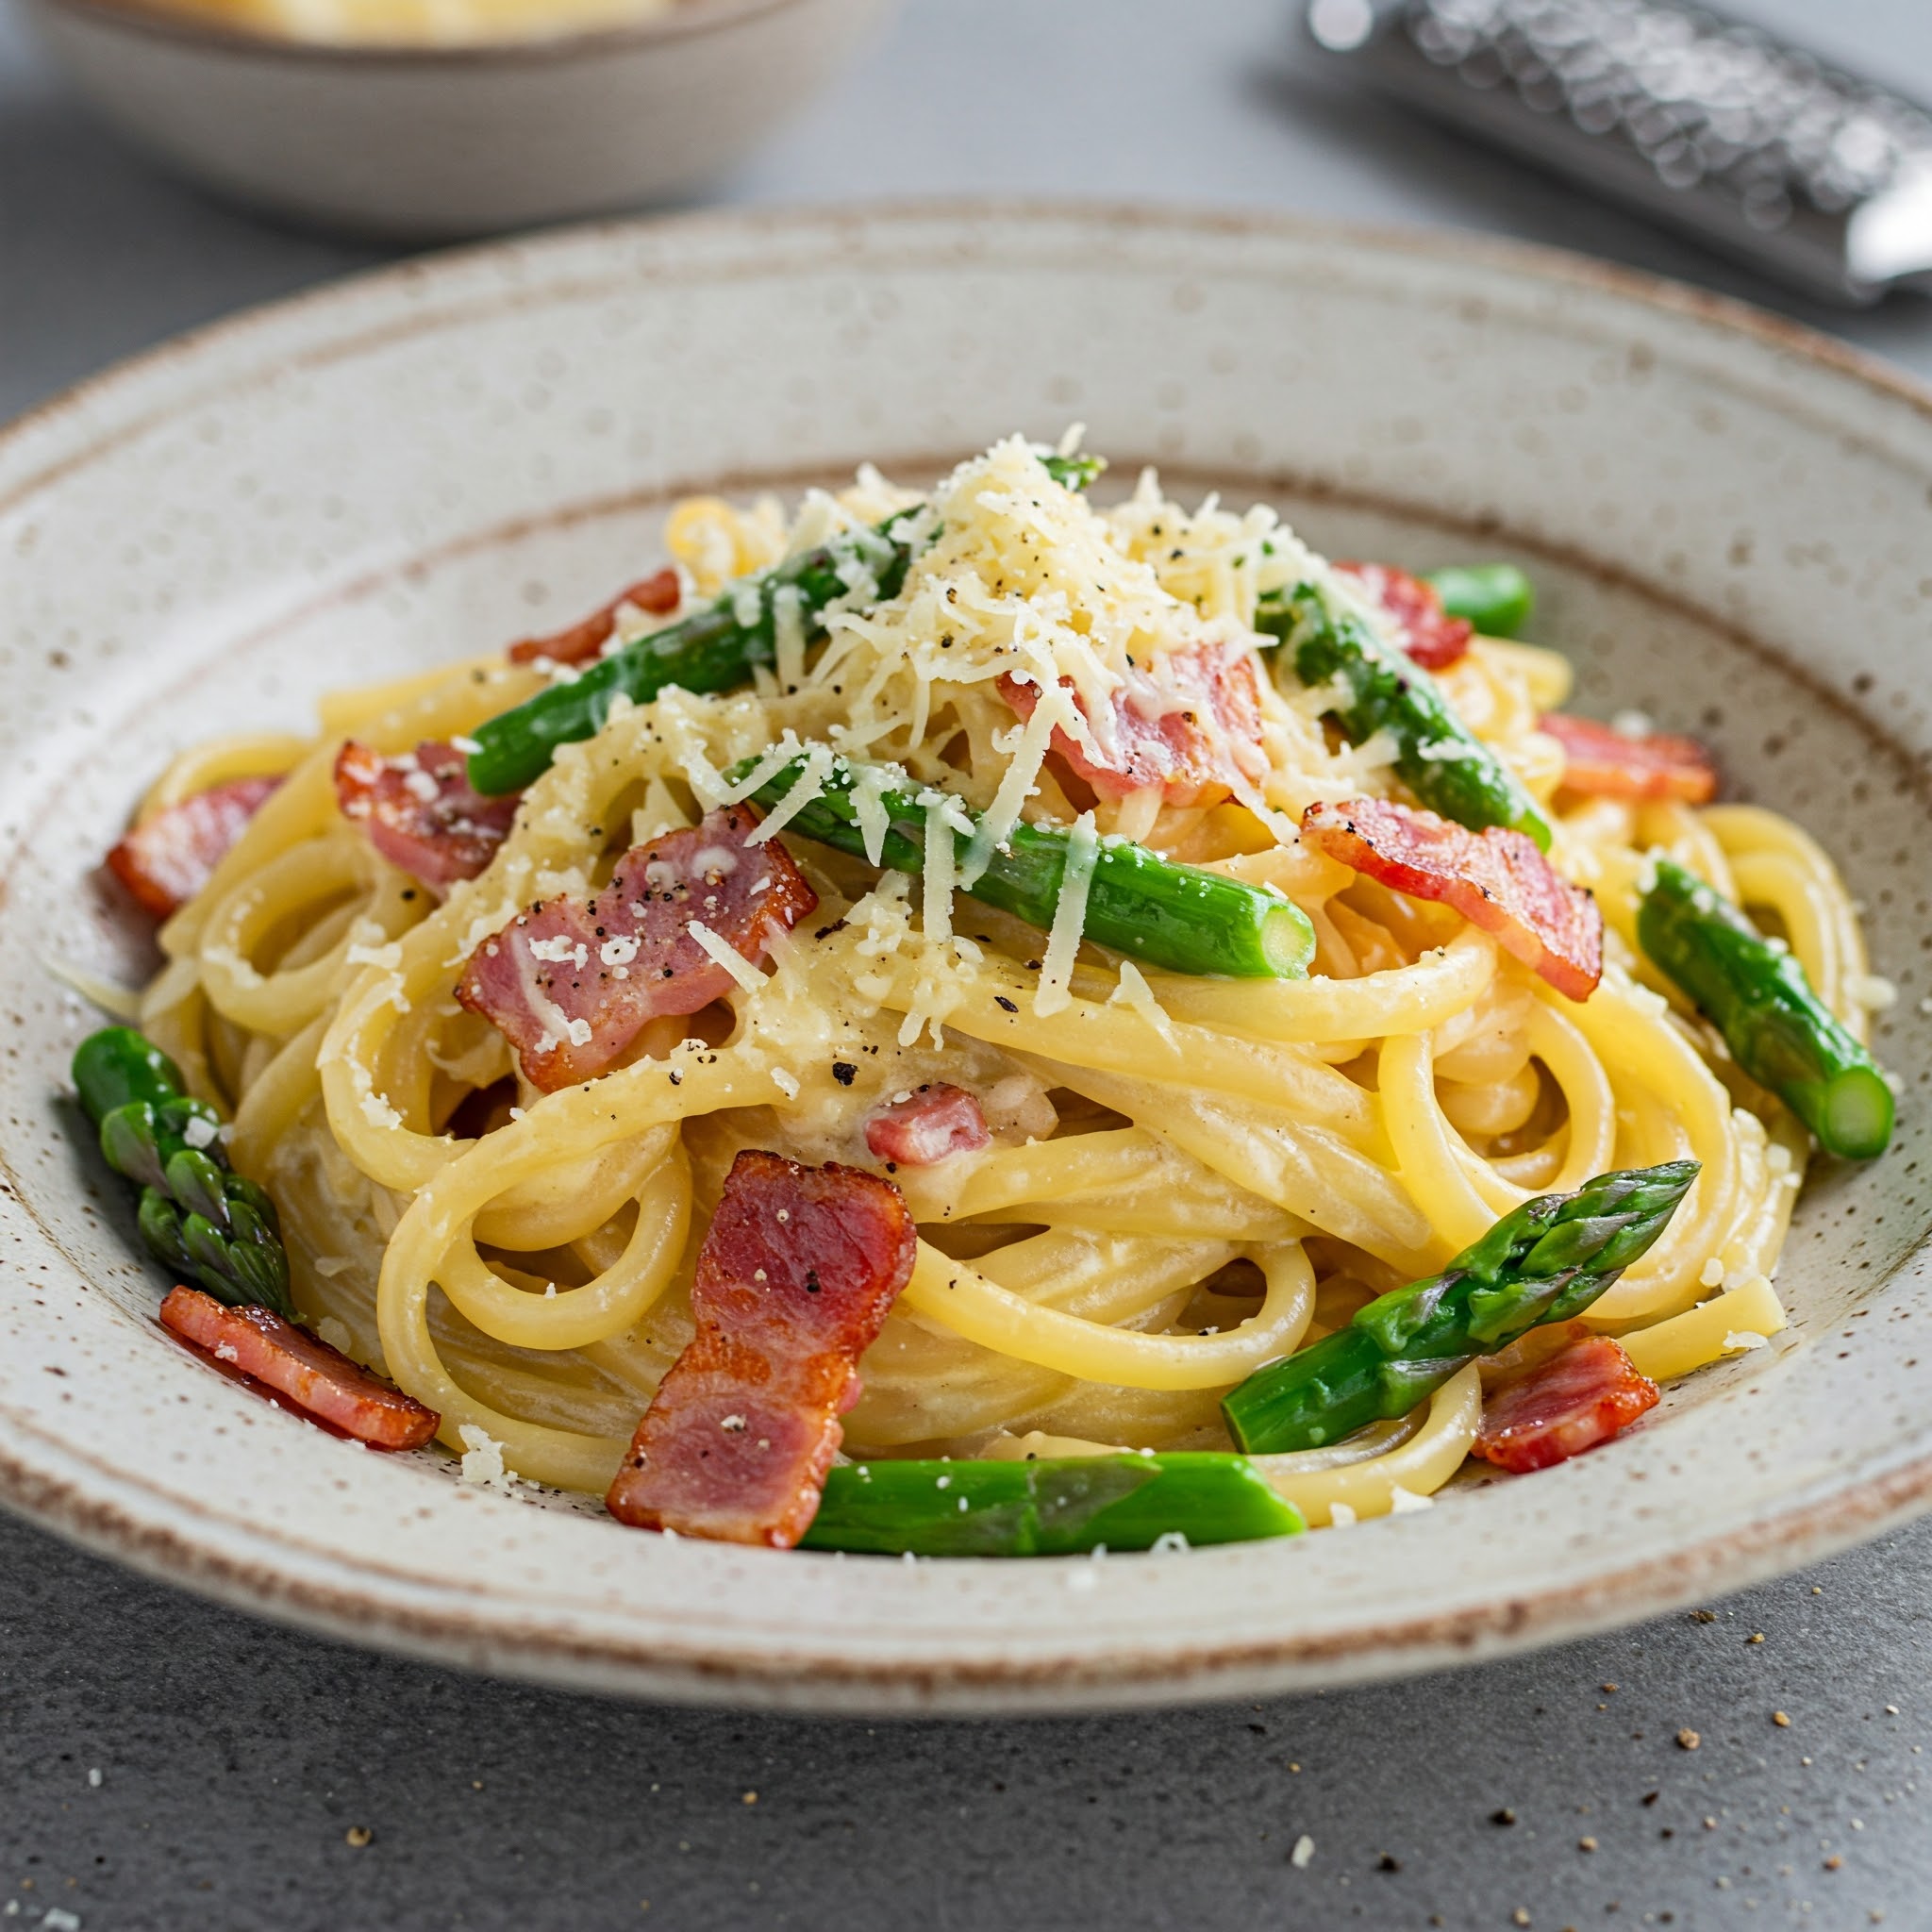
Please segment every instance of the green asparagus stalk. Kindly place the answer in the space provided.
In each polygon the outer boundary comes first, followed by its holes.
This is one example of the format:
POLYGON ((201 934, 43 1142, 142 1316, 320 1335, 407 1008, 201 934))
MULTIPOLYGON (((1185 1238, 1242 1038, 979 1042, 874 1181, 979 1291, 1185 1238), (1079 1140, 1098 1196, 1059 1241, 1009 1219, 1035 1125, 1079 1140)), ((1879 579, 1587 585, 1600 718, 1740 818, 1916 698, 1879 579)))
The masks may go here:
POLYGON ((1740 909, 1679 864, 1660 857, 1640 908, 1637 931, 1644 953, 1718 1027, 1738 1064, 1754 1079, 1782 1098, 1829 1153, 1856 1160, 1875 1158, 1888 1146, 1893 1122, 1893 1095, 1875 1061, 1819 999, 1796 957, 1765 941, 1740 909))
POLYGON ((1021 1557, 1146 1549, 1170 1535, 1202 1545, 1299 1534, 1307 1526, 1298 1509, 1278 1495, 1245 1457, 1192 1452, 1032 1460, 891 1460, 838 1466, 829 1471, 819 1510, 800 1547, 890 1555, 1021 1557))
MULTIPOLYGON (((808 644, 824 639, 823 613, 834 601, 856 594, 882 601, 898 594, 913 559, 938 531, 927 506, 921 505, 889 517, 874 527, 846 533, 731 586, 705 609, 636 641, 477 728, 467 767, 470 783, 481 793, 496 796, 523 789, 547 769, 559 745, 591 738, 603 728, 617 695, 641 705, 674 685, 697 694, 726 691, 749 681, 755 667, 773 664, 779 623, 795 620, 808 644)), ((1098 457, 1048 455, 1041 459, 1056 482, 1083 491, 1106 467, 1098 457)))
MULTIPOLYGON (((1088 890, 1083 933, 1097 943, 1174 972, 1238 977, 1300 977, 1313 955, 1315 937, 1306 914, 1285 896, 1201 869, 1176 864, 1125 840, 1103 840, 1096 854, 1088 890)), ((1021 823, 975 878, 961 871, 960 891, 1035 925, 1051 928, 1068 862, 1070 832, 1021 823)), ((855 790, 863 768, 837 758, 817 797, 786 821, 786 829, 857 856, 866 856, 866 845, 855 790)), ((959 801, 893 788, 878 794, 888 823, 879 855, 882 864, 911 874, 924 870, 928 807, 957 810, 962 823, 978 821, 959 801)), ((803 756, 785 766, 752 795, 769 808, 780 805, 806 769, 803 756)), ((973 842, 973 833, 954 829, 955 849, 964 858, 973 842)))
POLYGON ((546 770, 559 746, 596 735, 619 695, 641 705, 673 685, 695 693, 724 691, 748 681, 755 667, 773 663, 780 613, 789 609, 809 642, 824 635, 819 620, 827 605, 857 591, 886 600, 899 591, 929 519, 918 508, 888 519, 874 528, 851 531, 730 587, 708 608, 638 640, 478 727, 468 761, 469 781, 478 791, 491 796, 519 791, 546 770))
POLYGON ((114 1169, 142 1186, 137 1224, 151 1253, 180 1274, 191 1276, 229 1306, 261 1306, 292 1319, 287 1263, 275 1208, 262 1188, 229 1170, 219 1136, 220 1119, 214 1108, 186 1093, 180 1071, 170 1058, 130 1027, 103 1028, 81 1043, 74 1058, 72 1073, 83 1108, 98 1130, 103 1155, 114 1169))
POLYGON ((1331 607, 1315 585, 1306 583, 1264 595, 1255 617, 1257 629, 1279 639, 1302 685, 1334 690, 1331 714, 1353 744, 1385 732, 1394 746, 1393 767, 1423 806, 1476 830, 1493 824, 1525 833, 1547 851, 1551 828, 1517 778, 1491 750, 1467 731, 1425 670, 1381 641, 1359 618, 1331 607))
POLYGON ((1700 1170, 1693 1160, 1598 1175, 1573 1194, 1540 1196, 1505 1217, 1438 1275, 1382 1295, 1359 1310, 1349 1326, 1255 1374, 1223 1399, 1222 1411, 1235 1444, 1250 1454, 1299 1451, 1333 1442, 1375 1421, 1401 1418, 1476 1357, 1498 1352, 1538 1324, 1569 1321, 1588 1308, 1660 1235, 1700 1170))
POLYGON ((1426 574, 1424 580, 1433 587, 1449 615, 1466 619, 1479 634, 1495 638, 1515 638, 1533 612, 1534 591, 1527 575, 1511 563, 1486 564, 1450 566, 1426 574))

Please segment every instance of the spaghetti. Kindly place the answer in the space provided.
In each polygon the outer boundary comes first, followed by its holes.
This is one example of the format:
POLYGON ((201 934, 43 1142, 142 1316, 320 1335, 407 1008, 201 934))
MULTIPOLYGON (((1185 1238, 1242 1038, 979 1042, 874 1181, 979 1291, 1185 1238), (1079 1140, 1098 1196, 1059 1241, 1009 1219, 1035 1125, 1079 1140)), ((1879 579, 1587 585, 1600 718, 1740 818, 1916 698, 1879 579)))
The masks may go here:
MULTIPOLYGON (((1221 1397, 1253 1373, 1341 1329, 1375 1296, 1441 1267, 1526 1201, 1616 1168, 1695 1160, 1697 1180, 1663 1236, 1581 1318, 1667 1375, 1754 1344, 1784 1324, 1772 1280, 1811 1144, 1798 1119, 1741 1069, 1640 945, 1640 912, 1660 854, 1753 912, 1853 1037, 1874 999, 1857 917, 1828 856, 1773 811, 1565 784, 1565 743, 1540 726, 1569 692, 1569 667, 1548 649, 1458 634, 1431 689, 1524 809, 1547 841, 1557 886, 1588 889, 1602 913, 1600 983, 1577 999, 1451 905, 1387 885, 1300 835, 1305 814, 1422 792, 1403 773, 1462 758, 1464 739, 1417 749, 1388 729, 1339 732, 1345 698, 1293 673, 1294 637, 1257 623, 1291 588, 1391 653, 1403 635, 1373 575, 1331 569, 1265 508, 1180 508, 1146 475, 1126 500, 1097 508, 1014 438, 962 464, 926 499, 867 473, 796 512, 685 502, 668 526, 683 599, 770 605, 772 650, 735 689, 611 697, 591 735, 560 745, 462 877, 391 863, 375 821, 344 812, 337 768, 347 740, 426 804, 442 780, 408 760, 430 742, 472 751, 492 722, 586 672, 527 648, 328 698, 317 738, 227 741, 185 754, 150 794, 146 815, 240 774, 282 780, 160 937, 167 963, 141 999, 140 1026, 231 1120, 229 1158, 280 1205, 294 1305, 323 1337, 438 1412, 452 1448, 489 1440, 522 1478, 600 1493, 611 1484, 642 1411, 693 1337, 692 1275, 737 1157, 748 1149, 891 1175, 917 1228, 909 1279, 858 1363, 864 1391, 843 1422, 849 1456, 992 1458, 1227 1449, 1221 1397), (648 1007, 607 1066, 552 1080, 464 983, 473 959, 553 905, 599 906, 626 855, 744 802, 764 810, 756 833, 711 860, 713 887, 769 842, 800 871, 816 909, 735 946, 692 911, 681 926, 712 975, 695 1010, 648 1007), (1097 864, 1126 845, 1300 908, 1313 953, 1306 974, 1191 974, 1083 939, 1097 864), (911 518, 920 541, 895 590, 858 569, 821 611, 758 589, 788 558, 911 518), (1047 929, 974 893, 1025 827, 1060 837, 1063 869, 1047 929), (886 863, 887 786, 921 802, 924 840, 904 864, 886 863), (920 1126, 943 1094, 959 1131, 895 1139, 886 1117, 920 1126), (836 802, 851 820, 850 850, 804 832, 836 802)), ((1482 1422, 1482 1383, 1472 1366, 1402 1419, 1257 1465, 1311 1524, 1350 1521, 1424 1499, 1460 1468, 1482 1422)), ((607 658, 675 621, 624 603, 590 634, 607 658)), ((591 935, 619 972, 653 939, 591 935)), ((570 941, 525 941, 568 969, 570 941)), ((1534 1362, 1537 1330, 1502 1365, 1534 1362)))

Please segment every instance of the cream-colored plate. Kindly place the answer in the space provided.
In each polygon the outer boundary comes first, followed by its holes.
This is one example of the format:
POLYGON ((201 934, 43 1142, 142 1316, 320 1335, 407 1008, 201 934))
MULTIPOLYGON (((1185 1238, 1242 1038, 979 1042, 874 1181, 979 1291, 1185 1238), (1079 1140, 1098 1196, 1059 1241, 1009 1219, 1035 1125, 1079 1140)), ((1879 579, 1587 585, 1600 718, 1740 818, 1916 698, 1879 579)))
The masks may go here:
POLYGON ((1932 1316, 1925 1149, 1929 720, 1923 666, 1931 600, 1932 402, 1824 341, 1714 302, 1561 258, 1470 242, 1150 212, 970 208, 758 217, 583 231, 391 271, 212 329, 73 393, 0 440, 0 1493, 64 1533, 197 1589, 327 1631, 452 1660, 638 1693, 830 1709, 1072 1707, 1332 1683, 1491 1653, 1639 1616, 1819 1557, 1932 1499, 1932 1316), (1807 1193, 1780 1282, 1794 1321, 1781 1345, 1702 1374, 1626 1439, 1550 1473, 1448 1494, 1434 1510, 1280 1544, 1104 1560, 899 1563, 676 1543, 455 1485, 436 1460, 362 1455, 208 1373, 162 1340, 124 1192, 77 1149, 61 1074, 89 1015, 42 971, 47 957, 131 973, 139 944, 87 875, 147 775, 189 739, 240 724, 300 725, 317 691, 488 646, 590 607, 656 557, 660 506, 676 491, 839 478, 864 458, 917 478, 1015 425, 1047 437, 1076 417, 1123 470, 1156 458, 1189 483, 1276 499, 1322 547, 1422 564, 1470 554, 1523 557, 1544 588, 1539 633, 1576 655, 1589 708, 1636 706, 1715 742, 1738 793, 1777 802, 1830 842, 1868 907, 1876 962, 1903 990, 1879 1047, 1907 1078, 1896 1147, 1869 1170, 1824 1172, 1807 1193))

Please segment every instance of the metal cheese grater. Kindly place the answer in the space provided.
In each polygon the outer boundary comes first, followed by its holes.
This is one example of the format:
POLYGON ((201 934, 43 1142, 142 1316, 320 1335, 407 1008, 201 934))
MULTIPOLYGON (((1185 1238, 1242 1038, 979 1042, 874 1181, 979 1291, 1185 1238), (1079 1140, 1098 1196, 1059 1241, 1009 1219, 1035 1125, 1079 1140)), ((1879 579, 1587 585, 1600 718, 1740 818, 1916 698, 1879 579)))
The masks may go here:
POLYGON ((1761 30, 1673 0, 1310 0, 1307 34, 1336 67, 1447 121, 1681 226, 1776 278, 1838 303, 1870 304, 1899 284, 1932 290, 1932 115, 1904 98, 1836 69, 1761 30))

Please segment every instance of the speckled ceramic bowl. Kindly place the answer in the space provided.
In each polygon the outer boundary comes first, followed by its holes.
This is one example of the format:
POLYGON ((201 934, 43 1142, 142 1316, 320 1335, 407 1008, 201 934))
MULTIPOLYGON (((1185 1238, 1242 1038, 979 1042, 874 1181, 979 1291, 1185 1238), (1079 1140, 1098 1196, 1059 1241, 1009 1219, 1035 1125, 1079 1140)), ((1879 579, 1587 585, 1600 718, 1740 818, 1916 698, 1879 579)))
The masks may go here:
POLYGON ((1060 1708, 1317 1685, 1441 1664, 1634 1618, 1817 1557, 1932 1500, 1932 1284, 1926 1263, 1928 799, 1932 400, 1824 341, 1708 299, 1557 257, 1470 242, 1133 211, 920 209, 597 229, 393 271, 221 326, 75 391, 0 441, 0 1494, 66 1534, 200 1590, 330 1632, 461 1662, 640 1693, 841 1710, 1060 1708), (134 1256, 126 1201, 75 1151, 59 1089, 67 1052, 91 1017, 42 973, 48 954, 126 974, 139 946, 83 882, 147 774, 187 739, 242 722, 299 724, 321 689, 442 658, 590 607, 654 553, 659 507, 676 491, 837 478, 865 457, 918 477, 1015 425, 1048 436, 1077 416, 1122 467, 1156 458, 1185 482, 1274 497, 1325 547, 1425 564, 1475 551, 1523 557, 1545 588, 1540 632, 1575 653, 1591 706, 1635 705, 1712 738, 1740 791, 1790 809, 1840 853, 1901 999, 1878 1043, 1907 1081, 1895 1150, 1869 1170, 1824 1172, 1806 1195, 1781 1281, 1794 1322, 1779 1345, 1691 1378, 1643 1426, 1603 1451, 1531 1479, 1453 1492, 1436 1509, 1286 1543, 1088 1562, 897 1564, 661 1541, 600 1518, 458 1488, 436 1458, 361 1456, 185 1359, 152 1324, 158 1281, 134 1256))

